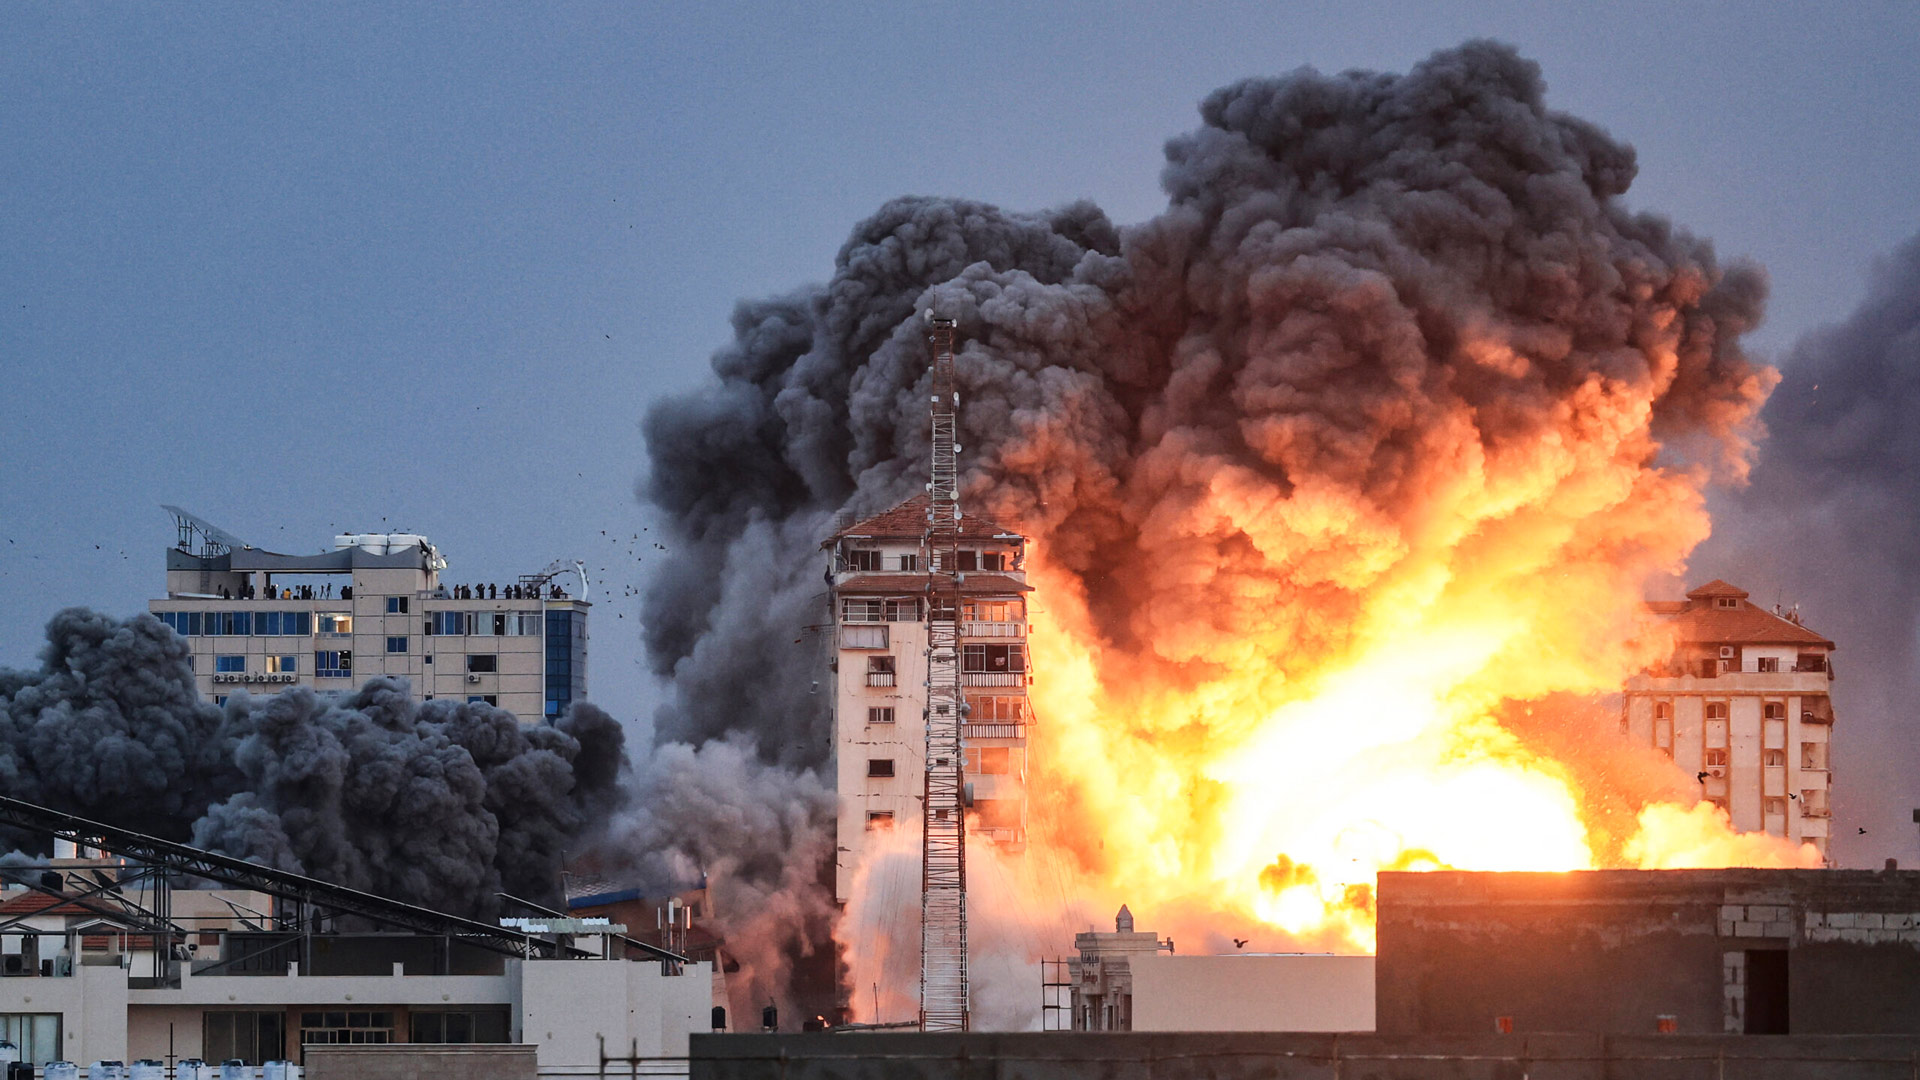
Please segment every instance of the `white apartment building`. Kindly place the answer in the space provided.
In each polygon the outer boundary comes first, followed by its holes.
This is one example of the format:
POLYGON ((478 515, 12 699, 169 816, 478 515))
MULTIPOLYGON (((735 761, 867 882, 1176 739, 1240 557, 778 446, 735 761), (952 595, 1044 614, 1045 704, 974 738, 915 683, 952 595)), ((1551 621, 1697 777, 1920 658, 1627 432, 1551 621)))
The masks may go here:
POLYGON ((1660 750, 1700 781, 1702 798, 1726 809, 1736 830, 1767 833, 1810 843, 1827 854, 1830 831, 1830 747, 1834 716, 1830 695, 1832 642, 1801 624, 1796 614, 1769 611, 1750 602, 1748 593, 1717 579, 1688 592, 1685 600, 1649 603, 1673 628, 1674 652, 1669 663, 1628 680, 1621 725, 1624 735, 1660 750))
POLYGON ((287 555, 254 547, 183 511, 172 507, 180 540, 166 551, 166 597, 149 602, 149 610, 188 642, 200 695, 220 703, 236 688, 269 693, 295 685, 344 692, 378 676, 406 677, 417 701, 444 698, 487 702, 515 713, 524 724, 551 720, 585 695, 588 602, 569 595, 544 572, 503 585, 442 583, 446 562, 426 537, 410 534, 355 534, 336 536, 332 550, 312 555, 287 555))
MULTIPOLYGON (((845 903, 853 876, 876 829, 918 828, 925 783, 924 759, 927 686, 928 553, 924 544, 928 499, 923 494, 874 517, 841 528, 822 545, 828 553, 833 638, 829 680, 834 708, 839 807, 835 897, 845 903)), ((974 834, 1019 849, 1026 843, 1030 659, 1028 655, 1024 536, 984 520, 965 518, 960 537, 962 676, 967 703, 961 731, 974 834)))

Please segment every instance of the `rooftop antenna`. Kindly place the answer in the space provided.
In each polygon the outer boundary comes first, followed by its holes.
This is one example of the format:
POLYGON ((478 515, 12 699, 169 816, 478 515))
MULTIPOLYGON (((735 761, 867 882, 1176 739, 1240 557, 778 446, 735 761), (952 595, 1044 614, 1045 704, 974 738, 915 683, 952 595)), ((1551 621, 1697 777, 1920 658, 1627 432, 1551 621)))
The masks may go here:
POLYGON ((961 513, 957 490, 957 411, 960 399, 954 384, 954 320, 937 317, 931 310, 925 313, 932 356, 930 482, 924 545, 927 557, 929 602, 927 700, 922 842, 920 1026, 923 1031, 968 1031, 970 1024, 966 906, 964 782, 960 722, 964 706, 959 633, 961 573, 957 561, 961 513))
POLYGON ((236 549, 251 548, 251 545, 201 518, 179 507, 163 504, 161 508, 173 516, 178 530, 177 548, 183 552, 205 558, 227 554, 236 549), (195 536, 200 540, 196 551, 195 536))

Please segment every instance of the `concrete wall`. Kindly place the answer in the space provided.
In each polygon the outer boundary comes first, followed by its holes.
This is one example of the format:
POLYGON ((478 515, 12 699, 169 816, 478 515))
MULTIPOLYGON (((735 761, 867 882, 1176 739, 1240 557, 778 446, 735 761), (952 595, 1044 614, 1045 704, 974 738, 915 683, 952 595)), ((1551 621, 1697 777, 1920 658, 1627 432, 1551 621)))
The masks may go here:
POLYGON ((516 1040, 537 1046, 540 1067, 598 1066, 602 1038, 608 1053, 626 1054, 634 1046, 642 1056, 679 1056, 685 1054, 688 1032, 710 1030, 713 983, 709 964, 687 964, 678 976, 662 976, 659 964, 588 961, 578 962, 545 961, 521 964, 517 999, 520 1009, 516 1040))
POLYGON ((1132 958, 1132 1023, 1134 1031, 1233 1031, 1366 1032, 1375 1029, 1374 956, 1260 955, 1187 956, 1154 954, 1132 958))
POLYGON ((307 1048, 305 1074, 307 1080, 535 1080, 537 1074, 536 1047, 521 1045, 412 1045, 374 1046, 331 1045, 307 1048))
POLYGON ((1381 874, 1379 888, 1377 1023, 1382 1033, 1477 1034, 1492 1030, 1498 1017, 1511 1017, 1514 1030, 1652 1034, 1664 1015, 1683 1033, 1743 1032, 1749 1013, 1747 963, 1753 951, 1786 953, 1787 1030, 1794 1034, 1920 1034, 1920 872, 1707 870, 1699 871, 1608 871, 1562 874, 1381 874))
POLYGON ((1417 1036, 1135 1032, 1131 1033, 700 1035, 693 1038, 689 1080, 1212 1080, 1522 1080, 1527 1077, 1573 1080, 1726 1080, 1736 1077, 1788 1080, 1909 1080, 1920 1057, 1920 1037, 1491 1035, 1449 1037, 1417 1036))

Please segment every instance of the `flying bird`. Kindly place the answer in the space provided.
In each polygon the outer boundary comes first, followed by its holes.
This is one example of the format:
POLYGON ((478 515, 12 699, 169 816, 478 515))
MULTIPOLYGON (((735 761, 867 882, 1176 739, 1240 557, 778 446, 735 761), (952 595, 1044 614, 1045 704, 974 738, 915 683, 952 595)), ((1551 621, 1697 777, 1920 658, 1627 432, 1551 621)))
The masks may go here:
POLYGON ((1697 774, 1697 780, 1703 782, 1709 777, 1709 773, 1702 771, 1697 774))
POLYGON ((1865 835, 1868 831, 1863 827, 1857 828, 1857 833, 1860 835, 1865 835))
POLYGON ((1242 948, 1247 944, 1249 939, 1244 939, 1234 938, 1232 941, 1237 949, 1242 948))

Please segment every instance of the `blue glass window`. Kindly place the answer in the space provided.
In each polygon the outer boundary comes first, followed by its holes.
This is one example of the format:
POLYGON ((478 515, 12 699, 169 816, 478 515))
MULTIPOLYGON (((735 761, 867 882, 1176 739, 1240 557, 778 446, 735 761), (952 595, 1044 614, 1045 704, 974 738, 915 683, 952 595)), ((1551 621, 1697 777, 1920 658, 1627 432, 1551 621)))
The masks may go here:
POLYGON ((188 632, 189 636, 199 636, 203 634, 203 616, 201 612, 196 611, 188 613, 189 628, 188 632))
POLYGON ((260 612, 260 617, 258 621, 258 632, 263 635, 279 636, 280 631, 281 613, 276 611, 260 612))
POLYGON ((386 609, 388 614, 408 613, 408 598, 399 596, 391 596, 387 598, 386 609))
POLYGON ((404 636, 388 636, 386 640, 386 652, 391 653, 408 653, 408 638, 404 636))
POLYGON ((215 671, 222 673, 237 673, 246 671, 244 655, 218 655, 216 659, 215 671))
POLYGON ((294 629, 288 632, 298 635, 310 636, 312 632, 312 612, 299 612, 294 613, 296 617, 294 629))
POLYGON ((351 652, 340 650, 318 650, 315 654, 315 678, 351 678, 351 652))

